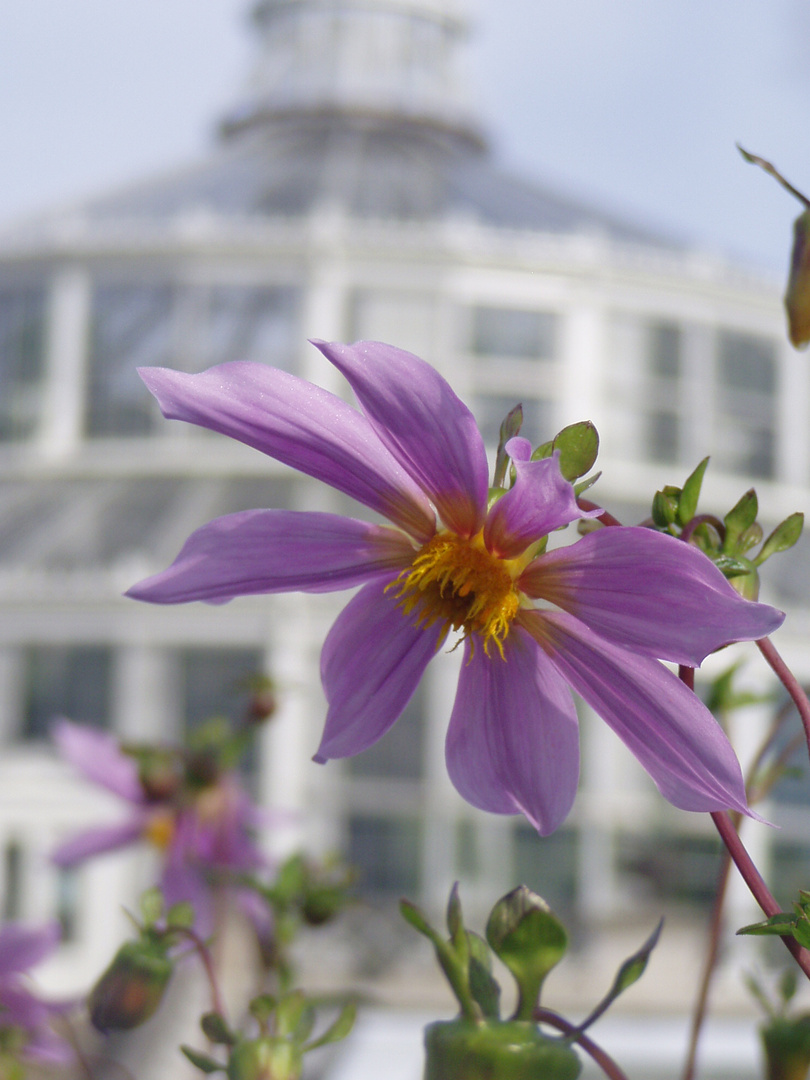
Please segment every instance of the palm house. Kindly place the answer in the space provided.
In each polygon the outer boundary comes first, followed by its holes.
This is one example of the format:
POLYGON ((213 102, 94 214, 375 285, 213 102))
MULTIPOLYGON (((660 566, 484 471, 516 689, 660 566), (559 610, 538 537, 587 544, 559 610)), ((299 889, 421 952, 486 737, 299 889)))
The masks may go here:
MULTIPOLYGON (((339 850, 361 867, 364 892, 380 905, 405 893, 436 909, 457 879, 471 911, 523 880, 544 894, 565 916, 610 923, 642 908, 693 911, 713 887, 716 846, 708 817, 674 811, 607 727, 582 707, 582 778, 575 808, 564 829, 542 841, 521 818, 485 816, 461 801, 446 778, 442 747, 460 660, 459 652, 437 656, 402 719, 378 745, 356 759, 313 764, 326 710, 317 670, 320 647, 344 595, 248 597, 223 606, 150 607, 121 597, 133 582, 168 565, 189 533, 215 516, 259 506, 363 513, 346 498, 236 442, 164 419, 134 371, 143 364, 194 371, 237 358, 278 366, 348 397, 348 388, 307 339, 386 341, 416 352, 438 368, 473 409, 493 451, 502 417, 520 400, 528 436, 537 444, 575 420, 593 419, 602 438, 595 498, 627 523, 647 518, 655 489, 683 481, 702 457, 712 454, 703 500, 721 515, 755 482, 766 528, 810 502, 810 368, 786 341, 778 287, 753 272, 669 240, 501 169, 469 99, 459 65, 469 27, 463 0, 260 0, 252 14, 256 59, 241 100, 223 117, 212 149, 197 162, 7 229, 0 235, 0 740, 0 893, 4 917, 62 917, 67 943, 53 970, 55 984, 92 976, 105 963, 122 928, 111 914, 144 872, 144 856, 109 855, 79 870, 57 873, 48 860, 55 842, 86 823, 122 814, 114 798, 84 785, 57 758, 47 738, 52 719, 61 715, 139 740, 172 738, 216 712, 239 715, 246 678, 263 670, 278 684, 279 712, 262 736, 252 782, 264 805, 285 810, 270 840, 275 852, 339 850)), ((800 548, 765 569, 762 598, 790 611, 775 643, 801 677, 810 678, 810 583, 800 548)), ((747 838, 790 893, 795 860, 810 853, 805 805, 788 795, 771 814, 782 830, 754 826, 747 838)), ((771 706, 752 705, 735 716, 743 755, 771 706)), ((741 675, 755 689, 774 685, 755 648, 741 675)))

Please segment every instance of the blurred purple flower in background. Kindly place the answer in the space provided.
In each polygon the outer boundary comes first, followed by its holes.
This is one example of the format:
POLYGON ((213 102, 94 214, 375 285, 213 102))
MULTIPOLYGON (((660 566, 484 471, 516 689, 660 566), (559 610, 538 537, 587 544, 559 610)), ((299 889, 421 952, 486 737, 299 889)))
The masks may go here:
MULTIPOLYGON (((212 886, 226 882, 229 874, 251 873, 268 865, 254 838, 254 830, 267 820, 242 789, 234 772, 214 770, 208 781, 179 773, 176 782, 162 770, 159 784, 143 774, 135 755, 125 752, 111 735, 61 719, 54 725, 53 737, 63 757, 90 781, 109 790, 129 804, 129 813, 121 822, 106 826, 94 826, 61 844, 51 858, 60 867, 76 866, 92 856, 124 848, 140 841, 150 842, 162 855, 160 885, 167 907, 182 901, 191 902, 197 916, 197 926, 203 933, 210 930, 213 917, 212 886)), ((245 893, 245 903, 254 922, 260 921, 251 890, 245 893)))
POLYGON ((490 505, 485 446, 471 413, 433 367, 409 353, 381 343, 316 344, 347 379, 361 409, 312 384, 262 364, 232 362, 194 375, 166 369, 143 369, 141 375, 167 418, 186 420, 237 439, 349 495, 393 523, 397 529, 324 513, 258 509, 217 519, 192 535, 171 567, 132 588, 127 595, 154 603, 222 602, 239 595, 293 591, 324 592, 362 585, 330 630, 321 657, 321 674, 329 708, 317 761, 357 754, 378 740, 403 712, 427 665, 453 629, 463 634, 465 656, 446 742, 447 767, 455 787, 474 806, 496 813, 523 813, 543 835, 559 827, 573 804, 579 771, 578 727, 571 687, 620 735, 673 805, 692 811, 748 810, 740 768, 730 743, 708 710, 659 660, 694 666, 727 642, 766 637, 785 617, 771 607, 742 600, 708 558, 692 546, 642 528, 598 529, 569 547, 544 554, 542 540, 551 532, 585 516, 554 457, 531 462, 528 440, 515 438, 508 445, 516 477, 513 487, 490 505))
POLYGON ((73 1052, 68 1042, 51 1029, 51 1021, 71 1007, 72 1003, 55 1003, 43 1001, 26 983, 28 970, 46 959, 57 949, 60 937, 59 923, 53 922, 40 927, 9 923, 0 928, 0 1050, 5 1049, 13 1055, 19 1053, 23 1058, 50 1064, 63 1064, 72 1060, 73 1052))

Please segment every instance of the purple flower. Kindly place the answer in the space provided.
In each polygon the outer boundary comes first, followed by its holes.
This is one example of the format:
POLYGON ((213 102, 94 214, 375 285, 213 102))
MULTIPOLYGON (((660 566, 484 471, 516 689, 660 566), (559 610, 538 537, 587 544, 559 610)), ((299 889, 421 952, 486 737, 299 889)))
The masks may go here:
POLYGON ((643 528, 603 528, 565 548, 542 555, 540 542, 549 532, 585 516, 554 458, 531 462, 528 441, 514 438, 508 446, 517 476, 513 487, 488 507, 488 471, 484 445, 472 415, 441 376, 421 359, 386 344, 363 342, 353 345, 314 343, 348 380, 361 409, 288 373, 253 363, 229 363, 194 376, 163 368, 140 371, 167 418, 180 419, 229 435, 351 496, 393 523, 395 528, 322 513, 256 509, 218 519, 193 533, 170 568, 132 588, 127 595, 156 603, 221 602, 246 593, 319 592, 362 586, 335 622, 322 651, 321 673, 329 708, 317 761, 357 754, 378 740, 400 716, 429 662, 452 629, 463 633, 465 655, 446 742, 447 767, 455 787, 474 806, 497 813, 523 813, 544 835, 558 828, 572 806, 578 779, 578 728, 571 687, 621 736, 669 801, 686 810, 747 809, 740 768, 729 742, 707 709, 659 660, 697 666, 708 653, 731 641, 761 638, 777 628, 785 617, 772 608, 742 600, 717 569, 697 548, 643 528))
POLYGON ((69 1044, 51 1029, 51 1019, 65 1012, 71 1005, 45 1002, 26 985, 26 975, 29 969, 38 964, 54 952, 58 946, 60 935, 59 923, 53 922, 41 927, 33 927, 9 922, 0 929, 0 1032, 11 1028, 23 1038, 20 1052, 24 1058, 48 1063, 61 1064, 71 1061, 74 1056, 69 1044))
POLYGON ((123 752, 112 736, 62 719, 54 726, 53 737, 63 757, 88 779, 121 797, 129 804, 129 814, 119 823, 91 828, 61 844, 51 857, 59 867, 74 866, 97 854, 117 850, 143 840, 151 843, 162 853, 163 861, 160 884, 168 907, 183 900, 193 903, 199 928, 206 933, 213 921, 211 885, 214 878, 232 873, 249 873, 267 865, 251 834, 260 823, 260 813, 230 773, 222 773, 212 783, 190 789, 185 785, 168 789, 165 797, 156 797, 143 785, 135 758, 123 752))

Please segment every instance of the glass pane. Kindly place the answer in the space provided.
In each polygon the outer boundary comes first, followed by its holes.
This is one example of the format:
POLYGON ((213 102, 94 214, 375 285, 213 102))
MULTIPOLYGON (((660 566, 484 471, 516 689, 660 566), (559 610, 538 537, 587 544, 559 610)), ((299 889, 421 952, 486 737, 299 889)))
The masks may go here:
POLYGON ((655 412, 647 415, 647 443, 650 459, 656 462, 674 462, 678 460, 679 452, 679 427, 677 415, 667 412, 655 412))
POLYGON ((167 366, 170 360, 171 324, 173 293, 168 285, 125 284, 101 286, 95 289, 91 325, 89 385, 87 411, 87 433, 92 436, 128 436, 148 433, 152 427, 154 412, 152 399, 135 371, 138 366, 167 366))
POLYGON ((0 439, 7 440, 21 439, 30 436, 36 427, 40 402, 40 389, 44 363, 45 316, 45 291, 43 286, 21 286, 0 289, 0 439))
POLYGON ((576 837, 572 830, 562 829, 548 837, 541 837, 529 824, 516 824, 513 835, 513 881, 526 885, 541 896, 560 914, 570 910, 574 902, 576 886, 576 837))
POLYGON ((353 815, 349 821, 349 841, 348 862, 358 868, 360 875, 360 888, 364 894, 380 894, 413 895, 418 891, 419 871, 420 828, 416 820, 386 820, 363 815, 353 815))
POLYGON ((553 357, 556 351, 557 317, 554 313, 512 309, 502 309, 487 307, 475 307, 472 312, 472 328, 471 351, 479 355, 533 359, 547 359, 553 357))
POLYGON ((211 291, 207 340, 203 344, 205 367, 234 360, 249 360, 263 363, 293 371, 299 346, 300 291, 291 287, 267 287, 215 286, 211 291))
POLYGON ((680 373, 680 330, 676 325, 665 323, 652 323, 649 328, 649 356, 650 372, 655 375, 666 378, 677 378, 680 373))
POLYGON ((717 445, 713 458, 718 467, 756 478, 768 478, 774 475, 775 461, 775 438, 772 426, 772 419, 767 413, 754 422, 741 409, 735 410, 732 401, 725 402, 716 424, 717 445))
POLYGON ((5 846, 3 853, 3 873, 4 891, 2 901, 2 917, 4 921, 20 920, 24 916, 22 898, 23 852, 20 843, 12 838, 5 846))
POLYGON ((25 701, 23 721, 23 737, 27 739, 48 739, 51 726, 58 717, 63 716, 79 723, 100 727, 108 726, 110 718, 112 653, 109 648, 98 646, 71 647, 67 646, 33 646, 25 651, 25 701))
POLYGON ((359 755, 348 759, 347 768, 351 776, 408 779, 419 779, 422 775, 423 750, 425 729, 424 689, 420 685, 401 716, 383 738, 359 755))
POLYGON ((251 680, 263 671, 263 656, 260 650, 246 649, 206 648, 184 650, 180 657, 182 684, 184 692, 184 718, 186 730, 191 730, 212 717, 227 717, 237 725, 246 719, 251 696, 251 680))
POLYGON ((735 389, 751 391, 769 395, 774 393, 776 380, 776 369, 775 346, 770 339, 726 331, 718 335, 718 380, 722 386, 735 389))
MULTIPOLYGON (((519 395, 477 395, 472 404, 473 411, 487 446, 496 446, 498 441, 500 426, 507 415, 520 400, 519 395)), ((521 402, 523 410, 523 424, 520 432, 535 445, 545 441, 557 434, 552 429, 552 403, 534 398, 524 398, 521 402)))
POLYGON ((661 835, 637 835, 620 837, 618 858, 624 874, 639 879, 643 884, 645 891, 658 900, 670 900, 708 906, 714 900, 720 865, 720 841, 711 835, 706 837, 661 835))

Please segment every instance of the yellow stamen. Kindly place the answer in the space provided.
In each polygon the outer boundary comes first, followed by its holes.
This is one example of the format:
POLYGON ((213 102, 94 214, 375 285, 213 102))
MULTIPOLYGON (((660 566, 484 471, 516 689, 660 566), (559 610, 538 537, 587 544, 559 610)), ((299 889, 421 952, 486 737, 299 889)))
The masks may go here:
POLYGON ((157 811, 150 818, 144 829, 143 835, 145 839, 154 845, 161 851, 167 850, 174 836, 175 829, 174 816, 171 812, 163 811, 157 811))
POLYGON ((470 540, 449 532, 441 532, 421 548, 410 567, 393 582, 406 615, 415 612, 418 623, 426 627, 442 621, 448 629, 463 629, 466 637, 474 633, 482 639, 485 652, 489 655, 489 647, 493 642, 503 658, 503 643, 520 606, 520 597, 513 578, 519 573, 518 561, 498 559, 486 550, 480 533, 470 540))

